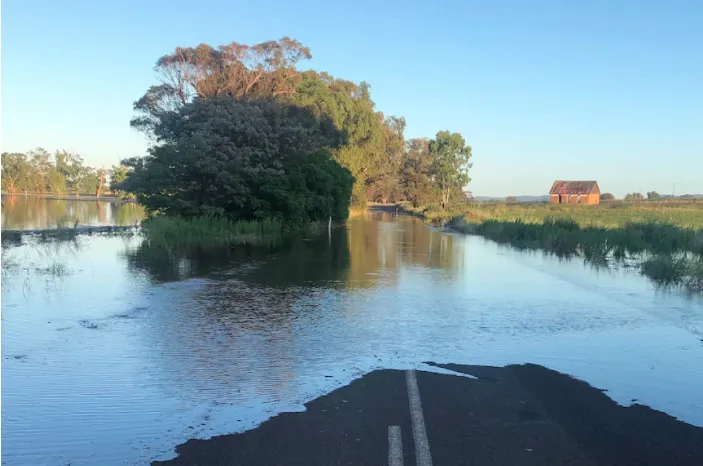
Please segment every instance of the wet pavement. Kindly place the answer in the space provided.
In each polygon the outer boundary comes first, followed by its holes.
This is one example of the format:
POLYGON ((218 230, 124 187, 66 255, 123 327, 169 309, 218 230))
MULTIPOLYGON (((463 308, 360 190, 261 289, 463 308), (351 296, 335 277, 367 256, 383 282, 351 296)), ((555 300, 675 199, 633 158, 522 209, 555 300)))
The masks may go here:
POLYGON ((668 415, 641 405, 619 406, 602 391, 572 377, 533 364, 496 367, 447 364, 439 367, 455 371, 457 375, 408 370, 379 370, 329 394, 307 403, 305 412, 280 414, 249 432, 191 441, 177 447, 178 458, 152 465, 412 465, 423 466, 436 465, 702 465, 703 461, 703 429, 683 423, 668 415))

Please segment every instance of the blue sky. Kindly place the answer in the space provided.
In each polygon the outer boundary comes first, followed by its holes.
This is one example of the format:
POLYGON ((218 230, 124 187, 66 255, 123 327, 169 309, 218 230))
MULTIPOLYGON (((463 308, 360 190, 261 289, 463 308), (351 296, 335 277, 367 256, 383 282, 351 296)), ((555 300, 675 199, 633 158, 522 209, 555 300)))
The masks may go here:
POLYGON ((288 35, 310 46, 314 59, 303 65, 347 79, 369 82, 378 110, 407 118, 407 137, 431 136, 443 129, 461 132, 474 149, 471 189, 475 195, 545 194, 554 179, 597 179, 602 189, 622 196, 626 192, 656 190, 668 194, 676 182, 676 193, 703 192, 703 5, 702 1, 594 0, 583 2, 566 0, 398 2, 392 1, 263 1, 55 1, 5 0, 2 4, 2 151, 25 151, 37 146, 80 152, 89 164, 111 166, 121 158, 143 154, 148 142, 129 127, 133 103, 154 81, 152 67, 157 58, 180 46, 193 46, 202 42, 217 45, 233 41, 255 43, 288 35))

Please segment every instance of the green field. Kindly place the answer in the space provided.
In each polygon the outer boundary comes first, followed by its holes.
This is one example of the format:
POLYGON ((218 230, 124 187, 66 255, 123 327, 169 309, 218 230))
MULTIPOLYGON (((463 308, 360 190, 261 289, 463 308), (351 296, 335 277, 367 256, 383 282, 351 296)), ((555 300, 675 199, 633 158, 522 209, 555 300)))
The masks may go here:
POLYGON ((574 221, 581 227, 620 228, 632 223, 667 223, 682 228, 703 230, 703 201, 697 202, 641 202, 637 203, 619 202, 609 202, 594 206, 580 205, 552 205, 544 203, 509 204, 487 202, 456 205, 446 210, 434 205, 413 208, 407 204, 402 204, 405 210, 422 216, 432 222, 448 221, 460 216, 468 223, 481 223, 488 220, 494 220, 504 222, 514 222, 519 220, 525 223, 542 223, 546 220, 567 218, 574 221))

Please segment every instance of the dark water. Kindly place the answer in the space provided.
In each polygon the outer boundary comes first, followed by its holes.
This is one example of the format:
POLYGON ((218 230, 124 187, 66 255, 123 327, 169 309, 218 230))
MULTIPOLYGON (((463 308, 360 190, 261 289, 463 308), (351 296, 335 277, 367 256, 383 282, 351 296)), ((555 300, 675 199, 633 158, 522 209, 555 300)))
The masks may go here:
POLYGON ((302 409, 304 402, 343 385, 375 368, 430 368, 423 361, 497 365, 530 361, 584 379, 624 405, 639 401, 695 425, 703 425, 703 300, 657 292, 647 280, 627 270, 606 271, 551 257, 503 248, 481 238, 434 231, 412 217, 371 214, 352 219, 346 228, 292 239, 274 249, 240 248, 231 252, 195 251, 180 256, 146 248, 139 237, 79 237, 75 242, 30 244, 3 249, 2 316, 2 449, 4 464, 144 464, 151 459, 172 457, 174 445, 194 437, 203 438, 250 428, 278 412, 302 409))
POLYGON ((2 196, 2 229, 18 230, 66 228, 73 227, 77 223, 82 226, 94 226, 133 225, 141 221, 145 215, 143 209, 137 203, 109 201, 56 199, 48 199, 35 196, 20 196, 2 196))

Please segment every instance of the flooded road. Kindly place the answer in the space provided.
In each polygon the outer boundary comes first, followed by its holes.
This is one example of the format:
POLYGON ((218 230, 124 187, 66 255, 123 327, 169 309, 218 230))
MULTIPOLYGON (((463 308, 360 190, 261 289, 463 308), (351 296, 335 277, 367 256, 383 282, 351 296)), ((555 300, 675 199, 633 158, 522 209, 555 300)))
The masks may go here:
POLYGON ((594 269, 577 260, 561 261, 557 258, 505 248, 480 238, 438 232, 411 217, 374 213, 352 219, 346 228, 296 238, 275 249, 240 248, 230 254, 199 252, 183 257, 165 256, 143 247, 140 237, 79 237, 75 242, 31 244, 3 249, 2 314, 2 432, 3 464, 141 464, 174 456, 174 447, 183 441, 249 429, 280 412, 302 410, 303 404, 377 369, 434 369, 423 362, 502 366, 529 361, 583 379, 623 406, 642 403, 694 425, 703 426, 703 300, 656 291, 650 283, 633 271, 594 269))

